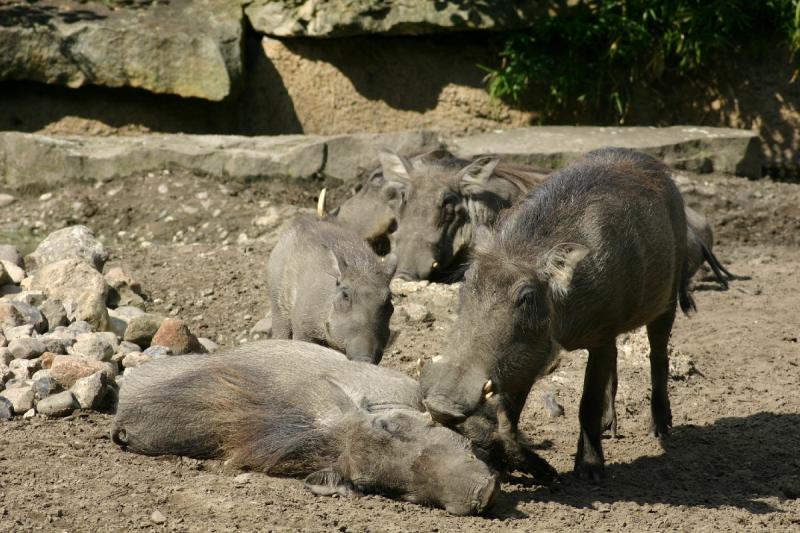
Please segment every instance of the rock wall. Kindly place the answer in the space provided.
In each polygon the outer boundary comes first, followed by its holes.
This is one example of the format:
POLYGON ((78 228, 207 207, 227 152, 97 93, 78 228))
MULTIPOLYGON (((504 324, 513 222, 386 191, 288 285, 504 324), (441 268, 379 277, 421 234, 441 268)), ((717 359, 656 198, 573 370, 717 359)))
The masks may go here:
MULTIPOLYGON (((490 98, 485 90, 483 65, 496 64, 497 33, 533 24, 542 16, 540 3, 529 1, 494 3, 453 0, 446 2, 384 2, 376 0, 266 0, 132 1, 121 4, 89 0, 44 0, 34 3, 0 2, 0 130, 101 135, 153 132, 259 135, 306 133, 324 135, 347 133, 432 129, 448 134, 484 132, 536 124, 540 118, 535 99, 518 109, 490 98)), ((778 50, 768 58, 737 57, 714 73, 714 84, 690 82, 664 94, 645 87, 635 94, 627 125, 691 124, 749 129, 760 135, 768 167, 800 167, 800 89, 791 80, 791 64, 786 51, 778 50)), ((566 113, 556 124, 608 124, 608 117, 566 113)))

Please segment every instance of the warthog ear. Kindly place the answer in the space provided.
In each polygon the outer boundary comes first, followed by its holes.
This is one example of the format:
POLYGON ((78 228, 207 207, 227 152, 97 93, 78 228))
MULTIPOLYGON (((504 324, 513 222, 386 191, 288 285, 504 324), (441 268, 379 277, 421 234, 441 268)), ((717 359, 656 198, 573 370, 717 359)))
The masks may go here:
POLYGON ((397 257, 394 253, 390 253, 385 256, 382 259, 385 274, 390 280, 394 275, 397 267, 398 261, 397 257))
POLYGON ((575 243, 559 243, 549 250, 544 256, 538 269, 539 273, 544 279, 548 280, 553 293, 559 297, 564 296, 568 291, 573 277, 574 271, 580 261, 590 252, 589 248, 583 245, 575 243))
POLYGON ((379 158, 381 165, 384 179, 389 182, 399 182, 404 185, 409 182, 412 165, 407 159, 397 154, 387 150, 381 150, 379 153, 379 158))
POLYGON ((459 188, 463 194, 479 194, 486 190, 486 186, 496 167, 499 162, 499 158, 486 156, 479 158, 462 169, 457 175, 459 188))
POLYGON ((331 468, 326 468, 312 473, 307 476, 304 481, 304 487, 315 495, 322 496, 330 496, 337 495, 347 496, 352 492, 352 488, 350 484, 342 475, 331 468))

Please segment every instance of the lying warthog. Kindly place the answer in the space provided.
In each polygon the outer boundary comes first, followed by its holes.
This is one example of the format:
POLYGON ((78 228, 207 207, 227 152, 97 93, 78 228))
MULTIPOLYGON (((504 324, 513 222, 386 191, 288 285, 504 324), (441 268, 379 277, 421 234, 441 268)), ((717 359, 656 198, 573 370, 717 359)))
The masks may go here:
POLYGON ((342 355, 324 347, 296 341, 260 341, 215 354, 177 356, 141 365, 127 375, 120 391, 117 413, 111 435, 114 442, 134 452, 150 455, 173 454, 200 458, 225 457, 237 466, 279 476, 305 477, 305 486, 315 494, 379 493, 411 502, 441 506, 451 513, 460 515, 481 513, 490 506, 499 486, 494 473, 470 451, 470 441, 451 430, 432 423, 422 407, 417 381, 393 370, 347 361, 342 355))
POLYGON ((596 479, 602 475, 604 461, 600 438, 604 429, 615 424, 614 398, 616 391, 616 335, 646 324, 650 343, 652 432, 658 436, 667 436, 672 420, 667 388, 668 370, 668 342, 678 302, 685 313, 695 305, 687 291, 686 222, 682 196, 671 179, 667 166, 649 156, 625 149, 606 149, 593 152, 556 174, 509 210, 495 233, 481 239, 461 290, 461 310, 453 331, 454 353, 423 369, 422 384, 426 406, 436 421, 458 428, 467 435, 486 424, 486 396, 505 405, 508 422, 515 431, 523 405, 535 380, 549 371, 561 347, 570 350, 587 348, 589 356, 579 414, 581 432, 575 464, 576 473, 596 479))
POLYGON ((305 217, 291 224, 281 236, 270 256, 268 264, 268 279, 272 308, 273 338, 303 340, 325 345, 344 352, 350 359, 379 363, 389 336, 389 323, 393 310, 389 285, 396 266, 396 257, 390 254, 382 260, 359 238, 349 230, 329 221, 305 217))

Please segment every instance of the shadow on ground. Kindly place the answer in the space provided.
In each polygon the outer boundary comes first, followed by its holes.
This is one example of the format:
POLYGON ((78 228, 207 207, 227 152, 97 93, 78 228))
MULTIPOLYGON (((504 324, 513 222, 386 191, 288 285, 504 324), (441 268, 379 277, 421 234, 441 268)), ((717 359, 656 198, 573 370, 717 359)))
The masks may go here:
POLYGON ((522 488, 506 492, 500 498, 496 511, 498 516, 522 517, 516 507, 522 503, 532 501, 553 501, 577 508, 591 508, 599 504, 626 501, 642 504, 660 504, 706 508, 735 507, 757 514, 779 512, 776 508, 760 500, 765 498, 798 499, 800 495, 800 414, 778 414, 764 412, 746 417, 723 418, 708 426, 685 425, 674 428, 672 436, 664 443, 664 454, 654 457, 643 457, 630 463, 606 465, 606 478, 598 487, 578 479, 569 473, 552 489, 540 487, 530 490, 522 488))

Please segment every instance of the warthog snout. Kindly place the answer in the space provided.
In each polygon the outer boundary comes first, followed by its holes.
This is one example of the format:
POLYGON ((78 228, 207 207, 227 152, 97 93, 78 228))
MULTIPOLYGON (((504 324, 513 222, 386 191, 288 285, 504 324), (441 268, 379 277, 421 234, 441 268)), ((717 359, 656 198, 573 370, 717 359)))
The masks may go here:
POLYGON ((429 397, 423 400, 423 404, 431 415, 434 421, 444 425, 452 425, 462 421, 467 418, 463 408, 457 405, 446 397, 437 395, 429 397))
POLYGON ((496 475, 492 475, 483 485, 476 486, 471 500, 467 503, 449 503, 445 504, 445 510, 451 514, 460 516, 481 514, 493 505, 499 491, 500 485, 496 475))

